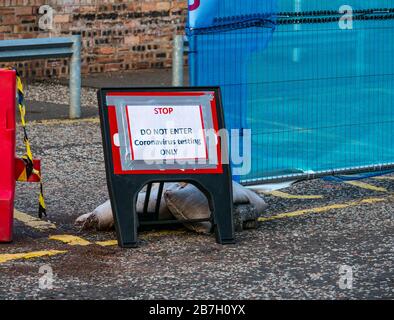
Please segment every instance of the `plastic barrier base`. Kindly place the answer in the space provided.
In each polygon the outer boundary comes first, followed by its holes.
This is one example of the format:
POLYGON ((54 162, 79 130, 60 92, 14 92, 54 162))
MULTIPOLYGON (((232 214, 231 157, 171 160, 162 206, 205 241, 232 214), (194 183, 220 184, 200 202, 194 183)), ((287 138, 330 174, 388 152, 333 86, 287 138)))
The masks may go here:
POLYGON ((0 242, 10 242, 12 241, 13 215, 14 204, 13 203, 14 199, 12 194, 3 192, 5 193, 0 193, 0 216, 1 214, 0 223, 0 242))

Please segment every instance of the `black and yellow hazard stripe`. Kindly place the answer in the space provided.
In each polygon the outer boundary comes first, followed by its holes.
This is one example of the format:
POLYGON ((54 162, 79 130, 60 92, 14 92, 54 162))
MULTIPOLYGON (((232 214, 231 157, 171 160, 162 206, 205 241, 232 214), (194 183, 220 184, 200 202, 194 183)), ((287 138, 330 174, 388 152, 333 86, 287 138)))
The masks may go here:
POLYGON ((24 96, 24 91, 22 82, 19 73, 14 69, 16 73, 17 87, 17 98, 19 113, 20 113, 21 123, 23 129, 24 139, 23 137, 26 153, 20 158, 24 161, 26 170, 22 173, 23 177, 19 177, 18 180, 28 180, 30 176, 34 174, 39 178, 40 182, 39 205, 39 214, 40 219, 44 214, 46 217, 46 207, 43 192, 43 184, 40 172, 34 168, 33 157, 29 140, 27 133, 25 116, 26 114, 26 108, 24 96))

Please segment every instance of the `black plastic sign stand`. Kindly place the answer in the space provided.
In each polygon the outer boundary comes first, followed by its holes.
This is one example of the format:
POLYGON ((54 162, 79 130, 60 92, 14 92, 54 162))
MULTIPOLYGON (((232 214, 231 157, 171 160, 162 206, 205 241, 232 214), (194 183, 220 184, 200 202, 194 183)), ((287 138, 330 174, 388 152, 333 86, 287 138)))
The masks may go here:
MULTIPOLYGON (((211 212, 211 219, 217 242, 221 244, 234 244, 232 180, 229 163, 220 163, 220 169, 219 173, 209 171, 205 172, 197 170, 192 173, 181 169, 174 174, 174 170, 161 170, 160 172, 148 171, 144 173, 139 172, 135 174, 130 171, 119 175, 118 160, 114 152, 113 134, 118 127, 110 117, 110 107, 108 103, 108 96, 113 95, 125 96, 139 93, 148 99, 159 94, 175 94, 183 95, 210 92, 215 98, 215 108, 217 123, 217 129, 225 128, 220 92, 220 88, 211 88, 193 87, 191 88, 105 88, 98 91, 99 108, 108 188, 114 217, 119 246, 127 248, 137 247, 138 243, 137 230, 140 225, 140 220, 136 211, 137 196, 144 186, 152 183, 175 182, 186 182, 194 185, 205 194, 208 200, 211 212)), ((219 152, 228 152, 227 141, 219 141, 219 152)))

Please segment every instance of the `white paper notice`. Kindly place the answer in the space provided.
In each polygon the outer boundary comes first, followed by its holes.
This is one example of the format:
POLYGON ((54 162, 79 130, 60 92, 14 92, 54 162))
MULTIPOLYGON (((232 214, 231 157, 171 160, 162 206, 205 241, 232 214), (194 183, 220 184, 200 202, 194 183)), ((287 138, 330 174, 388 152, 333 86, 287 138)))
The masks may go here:
POLYGON ((204 131, 204 125, 201 108, 198 104, 191 106, 127 106, 127 113, 129 125, 132 154, 132 160, 177 160, 200 159, 207 159, 207 149, 204 131))

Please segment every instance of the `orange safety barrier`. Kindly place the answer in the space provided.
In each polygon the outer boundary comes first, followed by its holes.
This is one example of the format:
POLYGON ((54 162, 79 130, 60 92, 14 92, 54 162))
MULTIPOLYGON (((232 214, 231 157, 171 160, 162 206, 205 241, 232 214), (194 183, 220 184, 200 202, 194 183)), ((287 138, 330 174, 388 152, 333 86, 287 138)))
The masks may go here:
POLYGON ((0 242, 10 242, 12 239, 13 213, 14 205, 15 183, 15 135, 16 123, 15 119, 16 97, 16 73, 12 70, 0 70, 0 166, 1 170, 0 175, 0 242))
POLYGON ((40 173, 40 160, 33 160, 33 171, 28 165, 25 159, 16 158, 16 133, 16 121, 15 117, 16 109, 16 74, 15 70, 4 69, 0 69, 0 242, 8 242, 12 241, 13 218, 14 205, 15 187, 15 181, 34 182, 40 182, 40 177, 34 173, 40 173))

